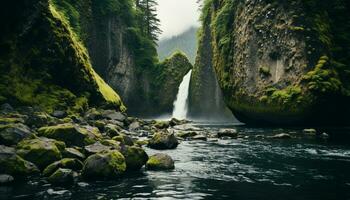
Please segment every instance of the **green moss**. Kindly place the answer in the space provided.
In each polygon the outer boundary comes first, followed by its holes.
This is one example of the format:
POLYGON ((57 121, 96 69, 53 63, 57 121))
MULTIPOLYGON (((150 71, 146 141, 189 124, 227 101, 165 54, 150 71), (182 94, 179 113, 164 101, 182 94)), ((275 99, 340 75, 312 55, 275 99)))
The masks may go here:
POLYGON ((43 175, 45 176, 49 176, 53 174, 58 168, 63 168, 70 169, 78 171, 82 169, 83 167, 83 163, 80 161, 76 159, 69 158, 65 158, 61 160, 53 163, 46 167, 44 171, 43 170, 43 175))
POLYGON ((269 68, 265 66, 261 66, 259 69, 259 71, 262 75, 266 76, 270 76, 271 75, 270 70, 269 68))
POLYGON ((289 30, 297 32, 302 32, 306 29, 304 27, 294 26, 289 26, 289 30))

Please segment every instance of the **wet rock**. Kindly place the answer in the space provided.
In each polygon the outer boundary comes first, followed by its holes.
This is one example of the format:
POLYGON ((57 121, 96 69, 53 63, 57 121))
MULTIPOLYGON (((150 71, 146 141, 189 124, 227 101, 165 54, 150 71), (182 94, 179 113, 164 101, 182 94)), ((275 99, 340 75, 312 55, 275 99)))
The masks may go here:
POLYGON ((10 104, 6 103, 4 105, 3 103, 0 107, 0 110, 4 112, 10 112, 14 111, 14 109, 10 104))
POLYGON ((172 134, 160 132, 154 134, 152 138, 150 140, 148 146, 153 149, 175 149, 178 145, 179 143, 176 137, 172 134))
POLYGON ((95 154, 90 156, 86 159, 82 173, 83 177, 87 179, 115 179, 120 177, 126 170, 126 164, 124 156, 118 151, 114 150, 112 151, 107 151, 95 154))
POLYGON ((10 124, 21 123, 23 124, 25 121, 24 119, 17 116, 1 117, 0 115, 0 125, 6 125, 10 124))
POLYGON ((93 109, 89 109, 85 114, 85 118, 89 120, 98 120, 103 118, 102 113, 97 110, 96 108, 91 108, 93 109))
POLYGON ((184 131, 201 131, 201 129, 190 124, 184 124, 182 125, 178 125, 173 127, 174 129, 184 131))
POLYGON ((139 135, 137 136, 142 137, 148 137, 150 133, 149 132, 144 130, 142 130, 138 131, 139 135))
POLYGON ((141 126, 139 122, 137 121, 134 122, 129 125, 129 131, 133 131, 138 130, 141 126))
POLYGON ((93 126, 97 127, 99 130, 104 131, 105 130, 106 122, 102 120, 95 120, 97 121, 93 121, 93 126))
POLYGON ((56 170, 48 179, 49 182, 54 185, 65 186, 69 186, 74 184, 74 178, 75 176, 73 170, 69 169, 66 169, 60 168, 56 170))
POLYGON ((39 171, 37 167, 32 163, 25 160, 16 154, 15 149, 13 148, 0 145, 0 174, 8 174, 15 177, 22 177, 30 175, 39 173, 39 171))
POLYGON ((83 166, 83 163, 76 159, 66 158, 61 160, 53 163, 46 167, 44 171, 43 170, 43 175, 47 177, 52 175, 57 169, 61 168, 70 169, 75 171, 79 171, 82 170, 83 166))
POLYGON ((12 124, 4 125, 0 125, 0 144, 9 145, 15 145, 19 142, 25 139, 33 137, 34 135, 31 131, 29 127, 23 124, 18 124, 20 123, 16 124, 12 124))
POLYGON ((6 185, 10 184, 14 182, 14 177, 10 175, 4 174, 0 174, 0 186, 2 185, 6 185))
POLYGON ((105 133, 110 137, 118 136, 119 134, 119 132, 121 128, 119 126, 112 124, 108 124, 103 128, 105 129, 105 133))
POLYGON ((85 146, 84 149, 87 155, 91 155, 97 153, 101 153, 99 152, 111 150, 111 147, 110 146, 106 146, 100 143, 101 142, 97 142, 91 145, 85 146))
POLYGON ((148 156, 147 154, 142 148, 134 146, 127 146, 122 152, 125 158, 127 169, 128 170, 138 170, 142 168, 142 166, 144 166, 148 160, 148 156))
POLYGON ((149 158, 149 159, 146 164, 146 169, 149 170, 170 170, 175 168, 174 162, 172 158, 169 155, 165 154, 160 153, 153 155, 149 158))
POLYGON ((169 125, 173 127, 173 126, 180 125, 181 124, 181 120, 175 119, 177 118, 173 118, 169 121, 169 125))
POLYGON ((185 139, 196 136, 197 134, 198 136, 198 133, 193 131, 187 131, 185 132, 180 132, 176 134, 176 136, 181 138, 185 139))
POLYGON ((111 120, 115 120, 123 122, 126 118, 126 116, 120 112, 119 112, 112 110, 104 110, 102 113, 102 115, 103 117, 111 120))
POLYGON ((137 139, 136 144, 141 147, 145 145, 148 145, 149 141, 147 140, 138 140, 137 139))
POLYGON ((59 149, 63 149, 66 148, 56 141, 47 139, 48 138, 36 138, 38 139, 25 140, 21 141, 17 146, 17 154, 19 155, 26 160, 27 160, 33 163, 38 167, 41 169, 43 169, 50 164, 61 159, 62 157, 61 153, 59 149))
POLYGON ((80 160, 84 160, 85 159, 85 155, 80 152, 80 151, 74 148, 65 148, 65 149, 62 153, 64 158, 75 158, 80 160))
POLYGON ((169 121, 157 121, 154 126, 155 127, 158 129, 165 129, 169 128, 169 125, 170 127, 169 121))
POLYGON ((109 139, 105 139, 107 140, 101 140, 101 144, 105 145, 106 146, 110 147, 111 150, 116 150, 120 151, 121 149, 121 143, 115 140, 109 139))
POLYGON ((116 136, 112 138, 114 140, 120 142, 120 143, 125 145, 132 146, 134 145, 134 140, 130 137, 124 134, 120 134, 119 136, 116 136))
POLYGON ((324 139, 328 139, 330 137, 329 134, 328 134, 324 132, 325 133, 323 133, 319 136, 324 139))
POLYGON ((236 129, 220 129, 217 134, 219 138, 226 137, 233 138, 237 138, 238 134, 236 129))
POLYGON ((62 141, 64 141, 67 145, 72 146, 83 146, 85 145, 92 144, 102 137, 102 136, 98 129, 90 126, 87 126, 81 127, 75 124, 68 123, 66 124, 60 124, 55 126, 51 126, 43 127, 39 129, 38 130, 39 135, 42 136, 62 141))
POLYGON ((42 112, 34 112, 33 114, 32 112, 28 118, 25 123, 30 126, 39 127, 45 126, 51 124, 51 123, 55 123, 55 120, 50 116, 46 113, 42 112))
POLYGON ((273 136, 272 136, 268 138, 275 139, 290 139, 293 137, 289 134, 285 133, 280 133, 282 134, 277 134, 273 136))
POLYGON ((63 111, 57 110, 53 112, 52 115, 54 117, 61 119, 65 118, 67 115, 65 111, 63 111))
POLYGON ((308 135, 311 135, 316 136, 317 132, 315 129, 304 129, 303 132, 308 135))
POLYGON ((207 141, 207 137, 204 135, 197 135, 191 138, 193 140, 207 141))

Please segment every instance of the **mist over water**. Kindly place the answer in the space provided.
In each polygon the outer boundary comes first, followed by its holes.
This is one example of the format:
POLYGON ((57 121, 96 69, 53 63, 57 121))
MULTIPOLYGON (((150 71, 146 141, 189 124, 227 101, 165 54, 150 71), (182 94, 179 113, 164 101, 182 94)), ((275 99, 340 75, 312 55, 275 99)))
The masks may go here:
POLYGON ((189 87, 192 70, 190 70, 184 77, 179 87, 178 93, 175 101, 174 102, 174 107, 172 116, 173 118, 182 119, 186 119, 188 110, 188 105, 189 87))

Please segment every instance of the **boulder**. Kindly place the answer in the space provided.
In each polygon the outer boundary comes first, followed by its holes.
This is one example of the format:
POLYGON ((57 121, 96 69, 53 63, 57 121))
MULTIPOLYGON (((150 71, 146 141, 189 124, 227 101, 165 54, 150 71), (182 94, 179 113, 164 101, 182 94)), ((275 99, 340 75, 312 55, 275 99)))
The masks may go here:
POLYGON ((117 125, 111 124, 107 124, 104 128, 106 134, 110 137, 118 136, 119 134, 119 132, 121 128, 117 125))
POLYGON ((149 158, 149 159, 146 164, 146 169, 149 170, 170 170, 175 168, 174 162, 172 158, 169 155, 165 154, 160 153, 153 155, 149 158))
POLYGON ((103 118, 102 115, 101 111, 100 113, 96 108, 92 108, 88 110, 85 114, 85 118, 89 120, 98 120, 103 118))
POLYGON ((134 146, 127 146, 122 152, 125 158, 127 169, 128 170, 137 170, 141 169, 143 165, 145 165, 148 160, 148 156, 147 154, 142 148, 134 146))
POLYGON ((217 134, 219 138, 223 137, 236 138, 237 138, 238 134, 236 129, 220 129, 217 134))
POLYGON ((47 177, 53 174, 57 169, 61 168, 70 169, 75 171, 79 171, 82 170, 83 166, 83 163, 80 161, 76 159, 68 158, 66 158, 61 160, 53 163, 46 167, 44 171, 43 170, 43 175, 47 177))
POLYGON ((10 184, 14 182, 14 177, 10 175, 4 174, 0 174, 0 186, 2 185, 6 185, 10 184))
POLYGON ((81 146, 92 144, 102 137, 98 129, 90 126, 86 126, 82 127, 75 124, 69 123, 65 123, 67 124, 60 124, 55 126, 51 126, 43 127, 39 129, 38 130, 39 135, 42 136, 58 140, 63 141, 69 146, 78 146, 83 147, 81 146))
POLYGON ((29 127, 23 124, 17 123, 19 124, 12 124, 4 125, 0 125, 0 144, 9 145, 15 145, 19 142, 25 139, 33 137, 34 135, 31 131, 29 127))
POLYGON ((102 113, 102 115, 103 117, 111 120, 115 120, 123 122, 126 118, 126 116, 120 112, 119 112, 112 110, 104 110, 102 113))
POLYGON ((187 131, 183 132, 178 132, 176 135, 176 136, 184 139, 196 136, 197 134, 198 136, 198 133, 193 131, 187 131))
POLYGON ((159 133, 155 133, 148 143, 148 146, 153 149, 175 149, 179 143, 177 139, 174 135, 175 134, 171 134, 163 132, 157 132, 159 133))
POLYGON ((14 111, 14 109, 10 104, 6 103, 2 104, 0 107, 0 111, 6 112, 10 112, 14 111))
POLYGON ((272 136, 268 138, 277 139, 290 139, 293 137, 289 134, 285 133, 280 133, 282 134, 277 134, 273 136, 272 136))
POLYGON ((119 142, 115 140, 109 139, 105 139, 107 140, 101 140, 101 144, 102 144, 111 148, 111 150, 116 150, 120 151, 121 150, 121 146, 120 142, 119 142))
POLYGON ((170 124, 169 121, 157 121, 154 126, 155 127, 158 129, 165 129, 169 128, 170 124))
POLYGON ((74 176, 74 171, 70 169, 66 169, 60 168, 55 171, 54 172, 48 179, 49 182, 54 185, 63 186, 69 186, 74 184, 75 174, 74 176))
POLYGON ((85 155, 80 152, 80 151, 74 148, 65 148, 65 149, 62 153, 64 158, 75 158, 80 160, 84 160, 85 159, 85 155))
POLYGON ((95 154, 90 156, 86 159, 82 173, 83 177, 87 179, 112 179, 119 178, 126 170, 126 164, 124 156, 118 151, 114 150, 110 151, 107 151, 95 154))
POLYGON ((317 132, 316 129, 315 129, 309 128, 311 129, 304 129, 303 132, 304 133, 307 135, 309 135, 316 136, 317 132))
POLYGON ((204 135, 197 135, 191 138, 193 140, 207 141, 207 137, 204 135))
POLYGON ((134 122, 129 125, 129 131, 133 131, 138 130, 141 126, 139 122, 137 121, 134 122))
POLYGON ((52 114, 52 116, 57 118, 62 119, 66 117, 67 115, 68 114, 64 111, 59 110, 55 110, 52 114))
POLYGON ((0 174, 7 174, 16 177, 24 177, 30 175, 39 173, 39 171, 37 167, 32 163, 25 160, 16 154, 15 149, 13 148, 0 145, 0 174))
POLYGON ((46 113, 42 112, 33 112, 35 113, 30 113, 30 116, 28 118, 25 123, 30 126, 39 127, 45 126, 50 124, 51 123, 55 121, 51 116, 46 113))
POLYGON ((90 155, 102 152, 102 151, 106 151, 111 150, 111 147, 110 146, 106 146, 100 143, 101 142, 97 142, 95 143, 84 147, 84 149, 87 155, 90 155))
POLYGON ((41 169, 43 169, 50 164, 61 159, 62 157, 60 150, 63 146, 61 148, 61 144, 56 141, 45 138, 36 138, 38 139, 25 140, 21 141, 17 146, 17 154, 24 158, 24 159, 29 161, 33 163, 41 169))
POLYGON ((132 146, 134 145, 134 140, 130 137, 124 134, 120 134, 119 136, 116 136, 112 138, 114 140, 120 142, 120 143, 125 145, 132 146))
POLYGON ((17 123, 24 123, 25 121, 24 119, 17 116, 3 117, 0 116, 0 125, 14 124, 17 123))

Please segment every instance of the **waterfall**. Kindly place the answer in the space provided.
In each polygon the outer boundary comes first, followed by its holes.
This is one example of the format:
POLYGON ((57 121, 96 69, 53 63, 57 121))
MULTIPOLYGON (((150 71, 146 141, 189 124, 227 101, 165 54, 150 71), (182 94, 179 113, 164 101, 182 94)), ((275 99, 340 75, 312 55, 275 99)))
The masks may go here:
POLYGON ((174 107, 172 116, 173 118, 182 119, 186 119, 187 115, 188 107, 187 99, 188 101, 189 87, 192 70, 190 70, 184 77, 179 87, 178 93, 175 101, 174 102, 174 107))

